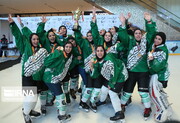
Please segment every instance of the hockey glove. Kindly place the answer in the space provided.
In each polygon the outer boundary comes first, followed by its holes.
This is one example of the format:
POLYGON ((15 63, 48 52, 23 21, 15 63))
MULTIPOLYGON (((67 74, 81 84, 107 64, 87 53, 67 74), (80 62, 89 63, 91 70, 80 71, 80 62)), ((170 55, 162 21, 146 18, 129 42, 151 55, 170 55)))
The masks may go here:
POLYGON ((165 88, 167 87, 167 82, 169 81, 160 81, 162 84, 164 89, 165 88))

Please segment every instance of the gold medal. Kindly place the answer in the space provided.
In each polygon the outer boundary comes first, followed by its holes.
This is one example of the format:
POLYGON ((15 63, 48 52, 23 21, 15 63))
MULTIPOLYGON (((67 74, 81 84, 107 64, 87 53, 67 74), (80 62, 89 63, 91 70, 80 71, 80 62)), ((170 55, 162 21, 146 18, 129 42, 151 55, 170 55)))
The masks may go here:
POLYGON ((139 52, 138 55, 139 58, 142 56, 139 52))
POLYGON ((153 57, 153 55, 151 51, 148 55, 148 57, 153 57))

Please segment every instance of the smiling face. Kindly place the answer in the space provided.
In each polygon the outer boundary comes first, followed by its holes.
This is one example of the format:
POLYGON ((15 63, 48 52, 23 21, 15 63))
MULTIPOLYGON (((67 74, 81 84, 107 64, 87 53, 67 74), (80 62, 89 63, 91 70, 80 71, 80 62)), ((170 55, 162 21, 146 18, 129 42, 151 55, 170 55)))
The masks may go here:
POLYGON ((35 47, 37 47, 39 42, 39 37, 38 36, 34 34, 33 36, 32 34, 31 41, 32 45, 35 47))
POLYGON ((93 39, 92 34, 93 33, 87 33, 87 40, 90 42, 92 42, 93 39))
POLYGON ((100 59, 102 59, 104 57, 105 53, 103 48, 101 47, 97 47, 96 52, 96 56, 100 59))
POLYGON ((140 30, 136 30, 134 33, 134 36, 137 41, 140 41, 142 38, 142 32, 140 30))
POLYGON ((104 36, 105 43, 106 42, 110 42, 112 40, 112 36, 110 32, 106 32, 104 36))
POLYGON ((114 35, 116 32, 115 26, 114 28, 113 26, 110 30, 110 32, 114 35))
POLYGON ((162 44, 162 38, 158 35, 157 34, 154 40, 154 45, 157 46, 162 44))
POLYGON ((74 39, 69 39, 68 41, 72 43, 75 48, 76 44, 76 43, 74 39))
POLYGON ((71 53, 72 49, 72 44, 71 43, 67 43, 64 48, 64 50, 67 54, 71 53))
POLYGON ((48 34, 48 38, 51 43, 54 43, 55 41, 55 36, 54 32, 49 32, 48 34))
POLYGON ((59 34, 66 35, 67 31, 66 27, 62 26, 59 31, 61 33, 59 34))

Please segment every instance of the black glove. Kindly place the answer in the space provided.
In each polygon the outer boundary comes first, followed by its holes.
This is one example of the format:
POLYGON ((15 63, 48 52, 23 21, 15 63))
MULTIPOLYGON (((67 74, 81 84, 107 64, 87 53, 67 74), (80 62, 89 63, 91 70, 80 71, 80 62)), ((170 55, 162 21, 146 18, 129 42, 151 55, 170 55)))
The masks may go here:
POLYGON ((163 87, 164 88, 168 87, 167 86, 168 81, 159 81, 162 83, 163 87))

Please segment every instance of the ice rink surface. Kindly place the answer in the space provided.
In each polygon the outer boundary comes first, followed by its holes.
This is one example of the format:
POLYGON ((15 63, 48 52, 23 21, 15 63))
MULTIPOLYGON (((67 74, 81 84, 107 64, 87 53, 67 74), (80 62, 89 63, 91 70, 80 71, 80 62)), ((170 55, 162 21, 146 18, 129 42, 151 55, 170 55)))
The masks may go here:
MULTIPOLYGON (((71 114, 72 118, 68 123, 109 123, 109 117, 113 116, 115 112, 114 111, 112 107, 111 103, 98 107, 98 109, 97 113, 91 112, 93 111, 88 112, 88 113, 82 110, 78 109, 79 101, 79 94, 77 99, 71 101, 71 105, 67 107, 67 113, 71 114)), ((171 74, 169 79, 168 86, 165 90, 167 93, 169 97, 168 99, 171 104, 172 102, 173 115, 172 119, 180 121, 180 56, 170 56, 169 59, 169 66, 171 74)), ((125 117, 126 123, 155 123, 154 118, 153 120, 154 107, 152 114, 148 120, 144 121, 142 113, 144 108, 142 104, 141 103, 140 96, 139 96, 137 91, 137 87, 135 87, 134 92, 132 96, 132 102, 127 108, 125 113, 125 117)), ((22 114, 22 103, 20 102, 3 102, 0 98, 0 123, 24 123, 24 120, 22 114)), ((18 64, 4 70, 0 71, 0 86, 2 87, 13 86, 21 86, 21 64, 18 64)), ((41 117, 37 119, 33 119, 33 123, 56 123, 58 122, 57 117, 57 110, 55 106, 55 105, 51 107, 47 107, 47 115, 45 116, 41 116, 41 117)), ((40 106, 39 99, 35 109, 35 110, 40 111, 40 106)))

